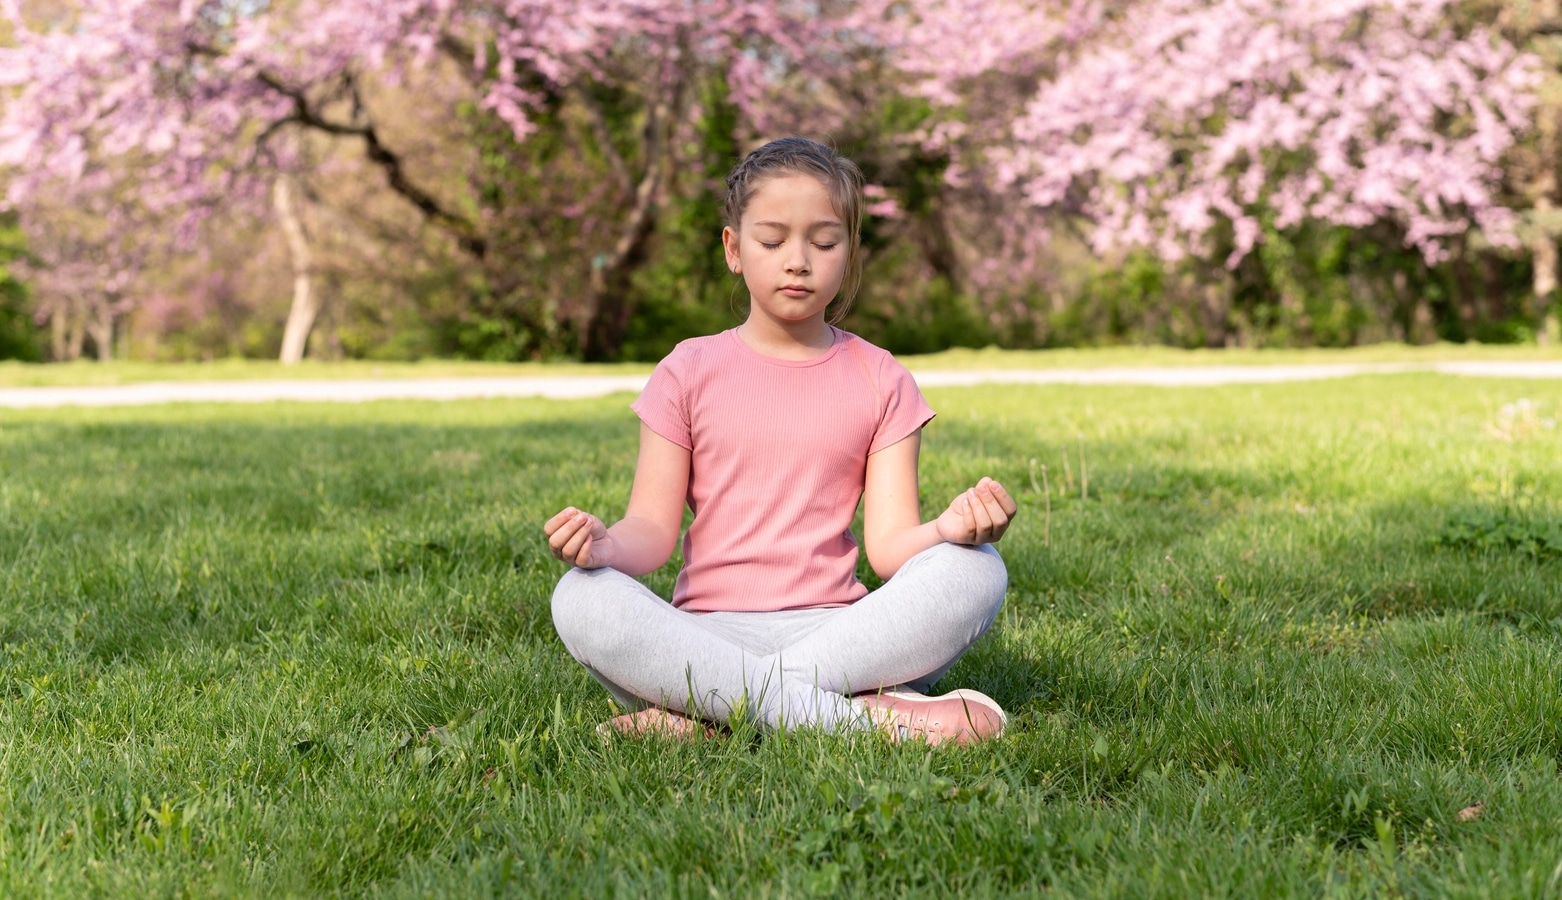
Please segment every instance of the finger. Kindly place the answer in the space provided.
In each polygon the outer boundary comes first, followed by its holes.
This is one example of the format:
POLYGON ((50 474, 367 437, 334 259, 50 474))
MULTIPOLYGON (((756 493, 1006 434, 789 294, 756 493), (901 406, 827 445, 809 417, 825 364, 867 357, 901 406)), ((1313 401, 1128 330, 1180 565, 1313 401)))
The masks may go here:
POLYGON ((997 484, 993 482, 984 487, 979 488, 977 492, 983 506, 992 522, 994 527, 1000 529, 1008 524, 1009 518, 1009 511, 1005 510, 998 498, 991 490, 992 485, 997 484))
POLYGON ((974 505, 968 492, 961 495, 961 513, 964 536, 967 541, 975 540, 977 532, 977 526, 974 511, 974 505))
POLYGON ((972 493, 976 495, 971 504, 973 516, 976 528, 976 537, 979 542, 984 542, 990 538, 993 523, 990 514, 981 498, 979 489, 973 489, 972 493))
POLYGON ((548 542, 551 550, 556 557, 562 558, 563 549, 568 542, 579 530, 579 523, 573 518, 563 522, 549 535, 548 542))
POLYGON ((577 527, 570 539, 561 547, 561 558, 567 560, 573 560, 579 555, 581 547, 590 539, 590 529, 585 527, 577 527))
POLYGON ((567 507, 547 520, 543 526, 544 533, 551 536, 560 526, 578 512, 574 507, 567 507))
POLYGON ((992 481, 989 486, 993 496, 998 500, 1000 506, 1004 509, 1006 516, 1013 518, 1019 508, 1017 502, 1002 484, 996 481, 992 481))
POLYGON ((590 561, 590 556, 593 544, 594 543, 588 531, 586 533, 586 538, 572 559, 575 565, 585 568, 590 561))
POLYGON ((565 522, 550 540, 550 545, 555 548, 555 554, 558 558, 568 561, 572 556, 571 543, 577 543, 590 535, 589 523, 591 518, 588 514, 577 511, 572 518, 565 522))

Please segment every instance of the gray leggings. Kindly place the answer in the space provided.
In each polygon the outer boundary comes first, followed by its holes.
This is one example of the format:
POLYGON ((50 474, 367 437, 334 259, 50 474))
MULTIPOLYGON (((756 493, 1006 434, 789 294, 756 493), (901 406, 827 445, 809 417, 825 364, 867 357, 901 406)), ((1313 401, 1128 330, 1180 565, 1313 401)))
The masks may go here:
POLYGON ((992 624, 1002 603, 1008 577, 1002 559, 990 545, 971 547, 943 543, 916 555, 880 588, 848 607, 774 612, 727 612, 699 615, 677 610, 636 580, 613 569, 573 569, 562 578, 552 597, 553 622, 567 650, 628 710, 657 705, 722 723, 744 708, 752 719, 771 729, 811 726, 833 731, 864 727, 863 715, 849 702, 850 695, 903 685, 922 691, 940 678, 992 624))

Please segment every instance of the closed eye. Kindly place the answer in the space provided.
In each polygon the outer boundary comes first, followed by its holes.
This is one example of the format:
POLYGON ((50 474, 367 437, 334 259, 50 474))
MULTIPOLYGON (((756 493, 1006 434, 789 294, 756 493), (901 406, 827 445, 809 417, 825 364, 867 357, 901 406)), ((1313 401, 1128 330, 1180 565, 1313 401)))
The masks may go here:
POLYGON ((815 246, 824 251, 829 251, 834 249, 837 245, 837 243, 816 243, 815 246))
POLYGON ((773 250, 778 248, 781 246, 781 242, 769 243, 761 241, 760 243, 762 247, 768 250, 773 250))

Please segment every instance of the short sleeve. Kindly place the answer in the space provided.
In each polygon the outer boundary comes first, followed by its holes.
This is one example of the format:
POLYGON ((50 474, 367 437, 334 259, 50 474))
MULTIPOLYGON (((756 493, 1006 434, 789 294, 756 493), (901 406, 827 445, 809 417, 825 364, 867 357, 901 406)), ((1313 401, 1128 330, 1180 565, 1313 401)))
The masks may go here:
POLYGON ((684 448, 693 451, 691 431, 685 393, 675 370, 679 365, 676 351, 656 367, 639 397, 631 406, 642 421, 657 434, 684 448))
POLYGON ((888 355, 880 368, 879 383, 880 395, 883 399, 883 412, 868 451, 870 455, 892 445, 914 433, 937 415, 926 402, 910 372, 888 355))

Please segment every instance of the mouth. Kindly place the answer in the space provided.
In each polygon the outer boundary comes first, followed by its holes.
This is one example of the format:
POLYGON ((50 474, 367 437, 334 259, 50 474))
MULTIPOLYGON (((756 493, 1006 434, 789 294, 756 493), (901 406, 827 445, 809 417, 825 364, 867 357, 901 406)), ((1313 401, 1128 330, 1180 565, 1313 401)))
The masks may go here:
POLYGON ((796 297, 805 296, 812 293, 812 290, 802 285, 793 284, 785 285, 780 288, 781 292, 789 296, 796 297))

